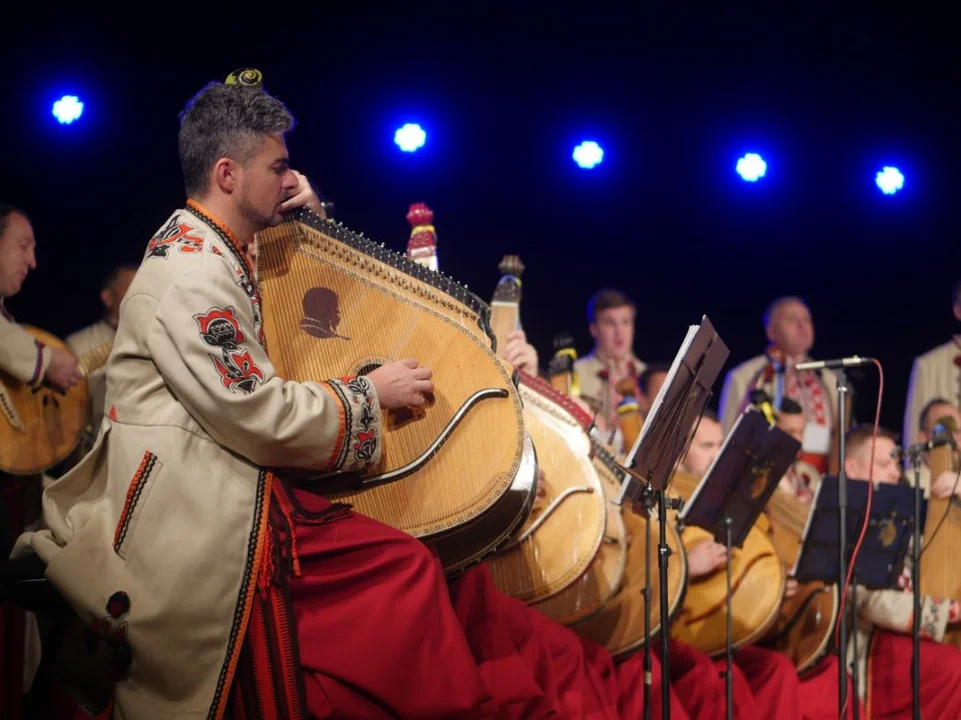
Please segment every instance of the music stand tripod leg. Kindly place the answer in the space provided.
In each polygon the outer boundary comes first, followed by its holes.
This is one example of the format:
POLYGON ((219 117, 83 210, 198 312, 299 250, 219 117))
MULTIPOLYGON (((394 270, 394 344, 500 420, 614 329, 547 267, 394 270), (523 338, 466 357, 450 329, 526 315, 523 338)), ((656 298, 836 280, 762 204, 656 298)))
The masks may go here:
POLYGON ((920 485, 920 469, 922 461, 920 450, 916 450, 910 454, 914 473, 914 516, 912 526, 912 568, 911 572, 913 608, 912 641, 912 714, 913 720, 920 720, 920 635, 921 617, 920 584, 920 561, 921 529, 920 524, 922 497, 922 489, 920 485))
POLYGON ((726 660, 725 682, 726 702, 726 716, 728 720, 733 719, 733 674, 732 670, 733 654, 731 641, 732 635, 732 593, 731 584, 732 522, 730 517, 726 515, 724 519, 726 539, 726 660))
POLYGON ((647 514, 645 548, 645 585, 642 591, 644 599, 645 614, 644 621, 644 648, 643 665, 644 671, 643 692, 644 720, 651 720, 652 665, 651 634, 651 606, 652 594, 651 587, 650 552, 652 535, 651 531, 650 512, 654 502, 651 487, 648 483, 643 492, 643 505, 648 510, 647 514))
MULTIPOLYGON (((661 665, 662 717, 666 720, 670 719, 670 680, 669 657, 669 621, 668 568, 669 556, 671 552, 667 544, 667 511, 668 503, 663 489, 657 491, 659 520, 659 539, 658 556, 659 578, 661 650, 661 665)), ((676 504, 672 499, 671 506, 675 508, 676 504)))
MULTIPOLYGON (((846 374, 842 368, 833 369, 837 379, 838 411, 838 424, 837 428, 839 453, 837 494, 838 498, 838 591, 844 598, 847 569, 847 479, 845 469, 845 401, 848 390, 846 374)), ((847 699, 847 626, 845 608, 839 608, 840 613, 838 630, 839 670, 839 718, 845 718, 847 699)))

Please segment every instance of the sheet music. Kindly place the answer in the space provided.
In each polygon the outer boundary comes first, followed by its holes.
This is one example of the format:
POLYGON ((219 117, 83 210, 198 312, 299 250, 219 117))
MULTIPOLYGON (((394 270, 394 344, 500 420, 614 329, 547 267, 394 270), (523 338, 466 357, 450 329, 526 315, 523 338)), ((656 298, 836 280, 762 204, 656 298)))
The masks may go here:
MULTIPOLYGON (((698 497, 710 478, 720 458, 721 459, 731 440, 736 434, 737 430, 746 414, 742 413, 737 419, 730 432, 725 436, 721 446, 695 490, 684 506, 678 514, 678 518, 682 520, 686 518, 689 510, 694 506, 698 497)), ((753 408, 748 408, 747 412, 754 411, 753 408)))
POLYGON ((663 404, 666 393, 677 375, 683 361, 691 347, 694 338, 701 325, 691 325, 678 352, 675 357, 666 377, 659 390, 658 394, 649 411, 638 437, 626 458, 624 465, 628 467, 632 467, 635 456, 652 423, 652 419, 656 416, 663 404))

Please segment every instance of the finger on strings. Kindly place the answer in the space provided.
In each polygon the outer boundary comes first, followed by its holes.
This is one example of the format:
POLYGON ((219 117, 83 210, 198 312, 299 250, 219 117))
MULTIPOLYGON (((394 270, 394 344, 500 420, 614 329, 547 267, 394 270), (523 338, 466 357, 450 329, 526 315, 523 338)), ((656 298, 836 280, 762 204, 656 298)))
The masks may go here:
POLYGON ((426 393, 433 393, 433 384, 429 381, 425 380, 421 380, 414 383, 413 388, 415 392, 426 393))
POLYGON ((412 377, 416 380, 429 380, 432 376, 432 372, 429 368, 425 367, 418 367, 413 369, 412 377))
POLYGON ((412 369, 418 368, 418 361, 413 358, 409 358, 400 362, 404 365, 412 369))

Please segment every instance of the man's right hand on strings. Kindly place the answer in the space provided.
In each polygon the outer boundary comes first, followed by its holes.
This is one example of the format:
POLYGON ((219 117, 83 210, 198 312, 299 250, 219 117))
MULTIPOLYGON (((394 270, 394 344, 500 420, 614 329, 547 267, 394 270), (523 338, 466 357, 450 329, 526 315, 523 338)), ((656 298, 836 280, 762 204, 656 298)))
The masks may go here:
POLYGON ((78 383, 83 377, 76 358, 71 353, 59 348, 52 348, 51 361, 45 373, 44 378, 48 383, 64 391, 68 390, 78 383))
POLYGON ((394 409, 422 405, 426 402, 425 394, 432 392, 433 387, 430 381, 432 374, 429 368, 419 367, 416 359, 407 359, 383 365, 369 373, 367 377, 376 389, 381 407, 385 409, 394 409))

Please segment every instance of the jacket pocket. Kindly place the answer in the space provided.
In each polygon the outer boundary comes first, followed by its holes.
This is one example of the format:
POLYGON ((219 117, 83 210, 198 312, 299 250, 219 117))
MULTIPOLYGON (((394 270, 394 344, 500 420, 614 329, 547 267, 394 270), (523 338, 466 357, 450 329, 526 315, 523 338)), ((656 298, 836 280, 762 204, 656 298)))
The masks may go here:
POLYGON ((121 558, 126 559, 126 551, 145 502, 148 493, 156 476, 162 468, 162 464, 152 452, 146 451, 138 468, 131 480, 123 508, 116 527, 113 546, 115 551, 121 558))

